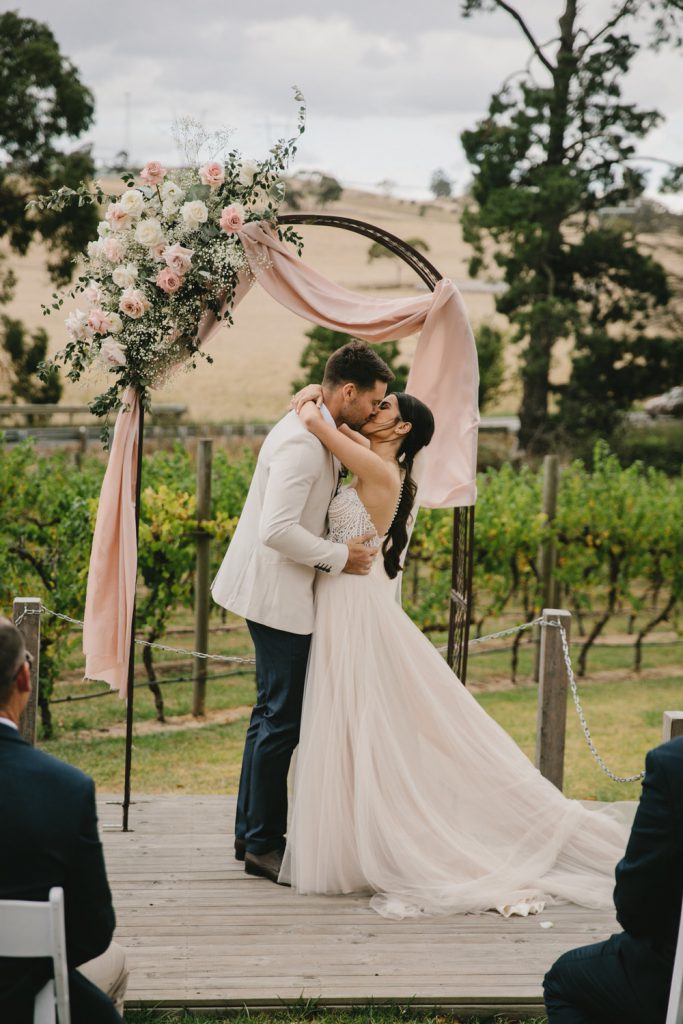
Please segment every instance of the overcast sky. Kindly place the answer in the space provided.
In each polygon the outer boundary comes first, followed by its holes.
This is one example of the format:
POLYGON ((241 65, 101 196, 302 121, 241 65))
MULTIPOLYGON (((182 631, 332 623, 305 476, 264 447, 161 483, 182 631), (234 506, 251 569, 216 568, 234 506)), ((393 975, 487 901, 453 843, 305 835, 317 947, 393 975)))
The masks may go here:
MULTIPOLYGON (((177 116, 200 117, 211 128, 234 128, 233 144, 249 157, 262 158, 273 141, 294 128, 296 109, 290 87, 296 83, 307 97, 308 121, 294 168, 330 171, 345 184, 372 187, 386 178, 397 183, 396 193, 416 199, 427 195, 431 173, 440 166, 453 178, 459 192, 470 177, 458 134, 482 117, 491 94, 509 74, 526 65, 529 49, 515 22, 503 13, 461 18, 459 0, 263 0, 194 0, 19 0, 10 7, 49 24, 65 54, 71 58, 96 97, 96 121, 87 136, 99 161, 108 162, 121 149, 128 149, 134 163, 156 158, 172 164, 179 159, 169 128, 177 116)), ((624 85, 626 98, 663 112, 667 121, 641 144, 640 153, 678 161, 683 153, 683 54, 669 51, 654 55, 642 51, 624 85)), ((519 0, 518 7, 539 40, 552 39, 563 0, 519 0)), ((582 22, 590 28, 600 25, 612 7, 612 0, 584 0, 582 22)), ((644 26, 636 27, 635 37, 643 37, 644 26)), ((669 204, 683 209, 679 198, 669 204)))

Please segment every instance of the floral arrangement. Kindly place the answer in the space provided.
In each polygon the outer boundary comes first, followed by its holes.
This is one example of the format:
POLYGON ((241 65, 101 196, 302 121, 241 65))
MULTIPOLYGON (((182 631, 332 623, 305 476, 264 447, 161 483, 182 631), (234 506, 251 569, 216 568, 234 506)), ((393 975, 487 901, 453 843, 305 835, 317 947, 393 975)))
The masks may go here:
MULTIPOLYGON (((147 162, 137 179, 130 173, 121 176, 126 189, 118 196, 105 194, 98 183, 73 189, 63 187, 32 202, 41 209, 63 209, 71 203, 98 203, 102 209, 97 238, 89 242, 75 287, 67 294, 84 302, 66 318, 67 345, 42 372, 49 373, 59 362, 68 367, 67 378, 77 382, 93 363, 104 366, 117 380, 91 403, 91 410, 101 417, 120 405, 120 390, 133 385, 146 403, 146 389, 162 384, 172 370, 184 362, 194 367, 198 356, 212 361, 199 347, 198 332, 203 317, 209 313, 232 324, 230 310, 239 273, 248 266, 236 232, 248 221, 266 219, 274 223, 286 189, 281 176, 296 151, 297 138, 304 132, 305 108, 302 95, 295 89, 295 98, 299 105, 296 137, 279 140, 262 163, 243 161, 237 149, 201 162, 201 154, 212 145, 226 151, 228 135, 224 132, 208 134, 199 123, 186 118, 176 126, 176 139, 185 151, 186 166, 171 172, 156 161, 147 162)), ((63 307, 64 295, 55 295, 51 306, 42 308, 46 315, 63 307)), ((301 247, 301 238, 288 228, 279 235, 301 247)))

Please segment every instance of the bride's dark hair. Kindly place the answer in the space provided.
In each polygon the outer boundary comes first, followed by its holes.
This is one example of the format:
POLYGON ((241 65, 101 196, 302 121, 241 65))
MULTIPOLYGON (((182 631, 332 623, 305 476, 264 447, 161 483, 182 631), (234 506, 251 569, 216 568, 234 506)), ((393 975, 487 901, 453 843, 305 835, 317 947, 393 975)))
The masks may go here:
POLYGON ((431 441, 434 430, 434 418, 428 407, 418 399, 405 393, 397 392, 396 396, 401 420, 411 424, 411 429, 405 436, 397 455, 404 475, 401 494, 395 517, 386 535, 382 548, 385 570, 388 576, 393 579, 402 568, 400 560, 408 540, 408 526, 417 490, 417 486, 412 476, 413 462, 418 452, 431 441))

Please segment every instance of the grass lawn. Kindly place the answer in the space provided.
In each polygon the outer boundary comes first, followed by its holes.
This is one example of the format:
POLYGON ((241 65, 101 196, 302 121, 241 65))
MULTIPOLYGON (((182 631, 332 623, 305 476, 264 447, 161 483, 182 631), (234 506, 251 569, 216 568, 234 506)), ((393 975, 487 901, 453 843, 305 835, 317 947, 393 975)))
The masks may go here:
MULTIPOLYGON (((165 727, 156 724, 153 699, 146 687, 141 664, 135 696, 135 731, 132 784, 134 792, 236 793, 244 735, 255 690, 253 668, 210 662, 208 673, 218 676, 207 683, 207 720, 199 729, 191 719, 192 683, 186 682, 162 686, 168 722, 165 727)), ((578 682, 587 721, 599 753, 617 775, 632 775, 641 770, 645 753, 660 742, 662 711, 683 708, 683 675, 680 668, 680 648, 673 645, 647 649, 644 669, 638 677, 631 670, 632 652, 628 646, 596 649, 592 654, 589 676, 578 682)), ((103 791, 118 792, 123 784, 125 704, 114 694, 93 699, 52 704, 56 738, 42 743, 45 749, 89 772, 103 791)), ((471 657, 468 681, 472 694, 533 759, 535 746, 537 688, 532 680, 533 648, 528 643, 521 647, 517 685, 509 683, 510 654, 505 650, 471 657)), ((605 800, 638 799, 640 784, 614 784, 599 770, 589 751, 571 700, 567 712, 565 793, 572 798, 605 800)), ((55 689, 56 699, 107 690, 101 684, 81 681, 82 664, 75 636, 72 671, 55 689)), ((238 629, 210 635, 212 652, 248 656, 252 655, 247 631, 238 629)), ((156 660, 160 680, 190 676, 191 669, 174 655, 158 654, 156 660)), ((178 647, 192 648, 192 634, 170 634, 165 642, 178 647)), ((180 618, 174 625, 188 624, 180 618)))

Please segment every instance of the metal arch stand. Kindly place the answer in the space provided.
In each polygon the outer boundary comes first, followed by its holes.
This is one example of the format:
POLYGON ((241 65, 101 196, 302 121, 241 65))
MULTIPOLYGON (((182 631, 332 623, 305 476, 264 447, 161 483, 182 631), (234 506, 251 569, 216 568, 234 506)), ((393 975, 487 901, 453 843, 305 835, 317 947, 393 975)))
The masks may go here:
MULTIPOLYGON (((124 776, 124 791, 122 807, 122 832, 129 831, 129 814, 131 791, 132 743, 133 727, 134 687, 135 652, 135 633, 136 601, 134 600, 131 624, 130 645, 128 668, 126 717, 125 755, 124 776)), ((139 421, 136 469, 135 513, 136 549, 139 537, 139 529, 141 498, 142 466, 143 443, 144 437, 144 411, 143 396, 139 394, 139 421)))
MULTIPOLYGON (((474 536, 474 506, 454 508, 451 577, 447 654, 447 661, 462 683, 466 683, 472 595, 474 536)), ((381 244, 404 261, 426 283, 431 292, 443 276, 420 252, 398 237, 374 225, 352 218, 323 214, 287 214, 278 218, 278 225, 294 224, 311 225, 341 228, 367 237, 381 244)))
MULTIPOLYGON (((472 588, 474 524, 474 506, 454 508, 447 660, 462 683, 466 683, 472 588)), ((417 250, 398 237, 374 225, 356 219, 322 214, 287 214, 278 218, 278 225, 295 224, 335 227, 359 234, 378 242, 403 260, 425 283, 432 292, 442 277, 441 273, 417 250)), ((134 687, 135 643, 135 602, 132 617, 128 671, 122 832, 129 831, 129 812, 131 800, 131 781, 134 687)), ((140 394, 135 507, 136 543, 139 535, 144 427, 143 396, 140 394)))

